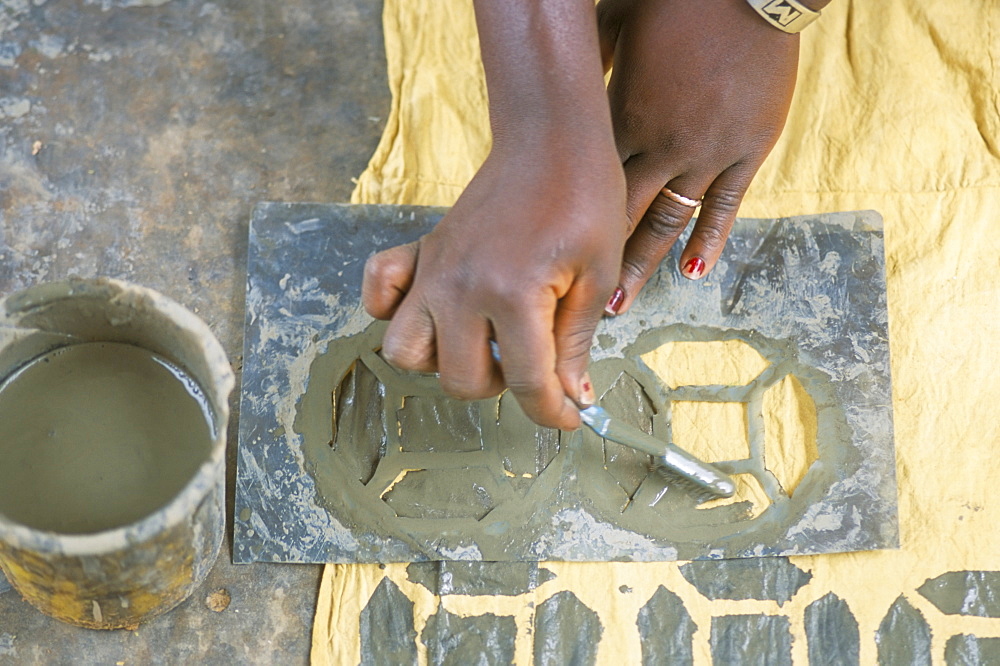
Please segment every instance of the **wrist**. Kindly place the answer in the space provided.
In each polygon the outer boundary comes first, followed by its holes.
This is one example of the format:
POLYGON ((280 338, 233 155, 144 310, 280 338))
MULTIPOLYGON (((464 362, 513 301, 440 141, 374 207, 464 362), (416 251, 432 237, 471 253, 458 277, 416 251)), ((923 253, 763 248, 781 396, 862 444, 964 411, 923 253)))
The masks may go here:
MULTIPOLYGON (((560 110, 519 109, 511 113, 491 112, 491 126, 493 142, 492 151, 510 155, 519 154, 544 156, 553 160, 566 160, 570 155, 584 156, 591 160, 607 158, 620 165, 610 120, 610 112, 604 109, 593 113, 583 112, 578 108, 572 113, 566 113, 566 104, 560 110)), ((607 106, 606 97, 602 102, 607 106)))
POLYGON ((786 33, 795 34, 801 31, 820 17, 820 10, 827 5, 830 0, 745 0, 746 4, 758 15, 759 19, 776 29, 786 33))
POLYGON ((490 120, 495 145, 538 154, 543 146, 564 151, 578 145, 589 145, 616 154, 598 41, 593 0, 504 0, 475 0, 476 16, 489 99, 490 120))
POLYGON ((519 122, 513 132, 495 131, 489 159, 498 165, 505 164, 526 174, 531 173, 540 179, 561 181, 572 184, 573 188, 610 188, 619 181, 624 188, 624 179, 622 166, 610 129, 597 128, 592 132, 567 131, 563 128, 533 126, 529 123, 519 122))

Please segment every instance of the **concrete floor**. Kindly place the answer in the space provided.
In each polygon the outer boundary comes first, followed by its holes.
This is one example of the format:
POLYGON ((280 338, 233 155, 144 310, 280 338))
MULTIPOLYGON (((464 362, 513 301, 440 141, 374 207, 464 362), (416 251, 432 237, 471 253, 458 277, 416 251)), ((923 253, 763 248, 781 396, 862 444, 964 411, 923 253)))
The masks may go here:
MULTIPOLYGON (((239 374, 241 364, 247 222, 257 200, 345 202, 379 139, 389 104, 378 0, 217 0, 0 0, 0 294, 71 275, 120 277, 160 290, 199 313, 215 331, 239 374)), ((0 663, 306 663, 320 567, 303 565, 231 565, 229 542, 205 585, 180 607, 133 632, 97 632, 64 625, 38 613, 12 591, 0 592, 0 663), (233 600, 221 614, 206 607, 205 596, 224 587, 233 600)), ((233 396, 228 487, 231 521, 238 398, 233 396)))

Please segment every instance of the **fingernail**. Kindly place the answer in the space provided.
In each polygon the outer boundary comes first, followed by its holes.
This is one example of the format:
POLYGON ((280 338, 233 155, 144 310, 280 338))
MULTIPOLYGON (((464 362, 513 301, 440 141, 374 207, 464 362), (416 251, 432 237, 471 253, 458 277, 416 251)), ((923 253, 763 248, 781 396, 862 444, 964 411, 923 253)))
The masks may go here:
MULTIPOLYGON (((569 412, 573 414, 578 414, 580 408, 569 396, 565 396, 564 400, 569 412)), ((578 425, 572 428, 566 427, 561 427, 560 429, 568 431, 576 430, 580 426, 578 425)))
POLYGON ((701 277, 705 269, 705 261, 699 257, 693 257, 686 262, 681 270, 682 275, 687 278, 693 280, 701 277))
POLYGON ((585 373, 581 381, 581 390, 578 402, 581 406, 586 407, 593 405, 596 401, 596 397, 593 384, 590 378, 589 373, 585 373))
POLYGON ((621 287, 616 287, 605 308, 605 313, 611 316, 617 315, 619 310, 621 307, 624 300, 625 294, 621 287))

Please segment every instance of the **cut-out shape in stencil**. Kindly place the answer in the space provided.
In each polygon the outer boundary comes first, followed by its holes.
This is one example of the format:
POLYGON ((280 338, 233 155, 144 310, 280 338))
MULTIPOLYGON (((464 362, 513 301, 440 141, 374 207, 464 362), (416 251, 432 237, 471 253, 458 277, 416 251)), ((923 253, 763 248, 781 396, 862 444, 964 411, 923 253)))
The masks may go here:
POLYGON ((505 391, 500 398, 497 416, 497 444, 505 474, 510 478, 510 483, 522 496, 537 478, 549 465, 558 453, 560 444, 560 434, 558 430, 541 427, 531 422, 521 409, 511 393, 505 391), (525 441, 519 437, 517 433, 527 433, 527 439, 532 441, 533 445, 525 445, 525 441))
POLYGON ((741 402, 675 401, 671 403, 671 422, 674 443, 701 459, 713 463, 722 461, 746 459, 750 457, 750 448, 747 430, 747 406, 741 402))
POLYGON ((472 467, 463 469, 413 470, 407 471, 387 489, 381 495, 382 500, 391 507, 396 515, 402 518, 435 519, 468 518, 480 520, 494 508, 497 489, 489 472, 481 468, 472 467))
POLYGON ((725 506, 735 506, 741 510, 742 514, 734 514, 734 519, 744 519, 755 518, 760 515, 770 506, 772 501, 765 491, 760 483, 753 474, 746 473, 732 475, 736 488, 732 497, 710 500, 699 505, 700 510, 712 509, 725 506))
POLYGON ((660 584, 648 601, 638 612, 636 622, 639 631, 643 664, 694 664, 694 654, 692 648, 692 639, 697 627, 679 596, 660 584))
POLYGON ((447 401, 424 396, 404 396, 402 406, 396 413, 401 444, 403 451, 422 452, 469 452, 483 450, 478 405, 472 402, 447 401), (422 431, 420 437, 409 437, 405 434, 415 429, 422 431))
POLYGON ((788 375, 765 391, 762 397, 762 409, 764 424, 764 462, 766 469, 775 476, 786 494, 791 495, 809 468, 819 457, 816 441, 817 433, 817 417, 815 403, 795 375, 788 375))
POLYGON ((412 663, 417 662, 416 632, 414 628, 414 604, 390 578, 383 578, 360 614, 359 620, 360 628, 361 664, 412 663))
POLYGON ((802 587, 806 586, 812 578, 812 574, 799 568, 786 558, 751 558, 718 564, 706 561, 695 561, 682 565, 679 570, 683 577, 703 595, 709 599, 746 600, 773 600, 781 606, 790 601, 802 587))
POLYGON ((478 615, 459 615, 450 613, 443 607, 439 607, 436 613, 429 617, 421 633, 421 640, 427 649, 427 662, 433 664, 452 665, 476 663, 514 664, 517 627, 513 616, 499 616, 489 613, 478 615))
POLYGON ((384 387, 363 362, 357 361, 331 397, 334 406, 333 436, 330 445, 342 458, 354 477, 365 484, 373 477, 379 459, 384 455, 386 443, 384 417, 384 387), (369 431, 374 436, 364 439, 352 438, 348 433, 369 431))
MULTIPOLYGON (((655 411, 652 403, 639 382, 627 373, 622 373, 610 388, 600 396, 600 404, 613 416, 647 433, 652 434, 655 411)), ((628 499, 632 498, 642 482, 648 476, 651 459, 647 454, 609 440, 603 440, 604 466, 607 471, 621 487, 628 499)))
POLYGON ((379 355, 385 326, 364 314, 358 291, 366 258, 378 250, 415 239, 432 228, 441 208, 272 204, 259 207, 251 224, 246 337, 234 531, 234 560, 366 562, 457 560, 668 560, 815 553, 888 547, 896 544, 895 501, 884 284, 879 270, 855 276, 851 266, 881 266, 881 238, 876 215, 863 213, 788 220, 738 221, 711 279, 692 283, 676 272, 676 256, 668 258, 625 315, 601 322, 589 367, 598 397, 612 413, 662 440, 701 449, 697 436, 710 440, 701 454, 734 476, 739 490, 734 499, 699 505, 681 486, 649 467, 649 457, 608 442, 591 431, 559 432, 531 424, 510 393, 465 404, 447 399, 436 377, 398 371, 379 355), (807 414, 815 410, 815 435, 790 436, 784 413, 807 414), (734 427, 719 442, 706 435, 720 415, 734 427), (833 276, 824 258, 833 251, 841 259, 833 276), (796 408, 784 404, 789 395, 800 400, 796 408))
POLYGON ((909 603, 905 596, 900 595, 889 609, 879 626, 875 638, 878 649, 878 664, 904 664, 918 666, 931 666, 932 638, 931 627, 921 612, 909 603))
POLYGON ((808 664, 860 664, 860 635, 858 623, 847 602, 830 592, 820 599, 809 604, 805 609, 804 618, 805 631, 808 645, 808 664))
POLYGON ((769 363, 759 352, 741 339, 702 341, 671 341, 641 355, 642 360, 671 390, 682 386, 705 385, 721 385, 732 386, 749 384, 767 368, 769 363))
POLYGON ((989 618, 1000 618, 1000 571, 987 571, 966 570, 947 572, 924 582, 917 591, 943 613, 953 615, 975 616, 989 618))
POLYGON ((533 662, 539 664, 567 663, 572 664, 591 664, 596 663, 598 647, 603 630, 600 617, 571 591, 565 590, 554 594, 538 605, 534 618, 533 637, 533 662))

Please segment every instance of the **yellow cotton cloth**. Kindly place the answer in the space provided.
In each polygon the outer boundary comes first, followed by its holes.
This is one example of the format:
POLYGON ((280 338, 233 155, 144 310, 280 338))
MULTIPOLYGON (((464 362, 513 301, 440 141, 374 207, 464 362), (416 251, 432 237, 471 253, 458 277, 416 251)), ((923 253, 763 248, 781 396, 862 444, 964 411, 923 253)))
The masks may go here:
MULTIPOLYGON (((338 565, 325 568, 314 630, 313 660, 317 663, 359 663, 359 612, 383 577, 390 577, 413 602, 417 634, 440 604, 460 615, 490 612, 516 617, 516 663, 531 662, 531 610, 558 590, 571 590, 600 616, 603 631, 597 653, 599 664, 637 663, 642 661, 636 613, 661 583, 680 597, 698 628, 693 638, 696 664, 711 663, 709 639, 713 616, 756 613, 784 615, 790 619, 794 663, 808 663, 803 615, 805 607, 830 592, 845 600, 859 623, 861 664, 876 663, 875 633, 893 602, 902 596, 925 617, 932 630, 931 653, 935 663, 943 663, 946 640, 953 635, 1000 636, 1000 619, 945 615, 915 590, 927 580, 953 570, 1000 570, 1000 466, 995 462, 1000 448, 1000 270, 1000 4, 992 0, 835 0, 803 34, 798 87, 784 134, 754 182, 739 212, 742 217, 767 217, 872 208, 884 217, 901 542, 900 550, 791 558, 813 577, 789 602, 708 600, 679 574, 679 563, 546 563, 556 577, 529 593, 511 597, 436 597, 407 579, 404 565, 338 565), (614 594, 621 584, 633 589, 632 595, 614 594)), ((356 203, 452 204, 489 150, 486 95, 470 1, 384 1, 384 30, 393 108, 384 135, 351 200, 356 203)), ((427 649, 418 642, 419 658, 426 662, 427 649)))

